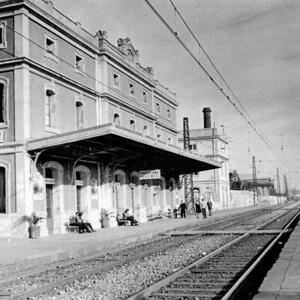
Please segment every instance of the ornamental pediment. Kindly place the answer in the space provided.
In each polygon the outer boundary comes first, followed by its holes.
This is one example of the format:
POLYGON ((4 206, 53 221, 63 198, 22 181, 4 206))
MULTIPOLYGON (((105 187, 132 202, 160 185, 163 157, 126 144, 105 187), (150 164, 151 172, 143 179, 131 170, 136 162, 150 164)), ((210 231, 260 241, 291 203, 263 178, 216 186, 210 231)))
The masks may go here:
POLYGON ((139 55, 138 50, 135 49, 132 44, 130 39, 129 38, 125 38, 125 39, 120 38, 119 40, 118 38, 117 44, 119 49, 129 62, 135 64, 139 63, 139 55))

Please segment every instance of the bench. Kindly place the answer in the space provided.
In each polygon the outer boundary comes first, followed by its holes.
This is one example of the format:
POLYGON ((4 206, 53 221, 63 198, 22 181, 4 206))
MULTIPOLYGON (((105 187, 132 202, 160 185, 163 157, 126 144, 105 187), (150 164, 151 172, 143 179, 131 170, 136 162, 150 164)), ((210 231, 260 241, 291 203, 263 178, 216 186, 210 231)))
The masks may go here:
POLYGON ((131 226, 131 224, 130 220, 124 219, 119 215, 118 214, 117 219, 118 226, 127 226, 127 225, 131 226))
POLYGON ((80 225, 76 224, 76 220, 75 216, 71 216, 70 218, 69 216, 69 221, 65 223, 67 233, 68 232, 75 233, 79 233, 79 226, 80 225))

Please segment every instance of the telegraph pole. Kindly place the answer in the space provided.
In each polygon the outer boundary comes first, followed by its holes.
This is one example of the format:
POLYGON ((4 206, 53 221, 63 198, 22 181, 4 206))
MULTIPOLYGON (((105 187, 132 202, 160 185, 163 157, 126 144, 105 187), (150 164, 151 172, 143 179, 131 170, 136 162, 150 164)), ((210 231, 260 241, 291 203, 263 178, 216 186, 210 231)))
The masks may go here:
MULTIPOLYGON (((193 189, 193 174, 187 174, 185 175, 184 176, 184 194, 185 202, 187 207, 187 211, 188 213, 192 213, 194 208, 193 189)), ((190 150, 190 138, 189 129, 188 118, 184 117, 183 120, 183 135, 184 149, 188 151, 190 150)))
POLYGON ((257 182, 256 167, 256 163, 255 156, 253 156, 252 159, 252 163, 253 179, 253 201, 255 206, 256 204, 256 199, 258 195, 257 194, 257 182))
POLYGON ((276 170, 277 176, 277 193, 280 194, 281 194, 280 181, 279 173, 279 169, 278 166, 276 170))
POLYGON ((285 174, 284 173, 284 178, 285 190, 285 194, 288 201, 289 192, 288 194, 288 189, 287 178, 285 174))

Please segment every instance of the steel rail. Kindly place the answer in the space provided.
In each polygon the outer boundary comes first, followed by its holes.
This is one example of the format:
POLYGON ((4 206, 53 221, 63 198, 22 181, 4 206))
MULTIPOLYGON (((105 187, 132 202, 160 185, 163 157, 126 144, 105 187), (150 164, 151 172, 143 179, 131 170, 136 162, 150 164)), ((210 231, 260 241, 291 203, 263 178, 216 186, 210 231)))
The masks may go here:
MULTIPOLYGON (((39 295, 48 291, 55 287, 62 286, 67 283, 75 280, 84 276, 87 276, 97 272, 104 272, 108 269, 113 267, 127 263, 129 261, 135 260, 146 256, 152 253, 154 251, 146 251, 139 255, 135 255, 128 257, 125 259, 116 260, 118 259, 112 255, 112 262, 108 265, 103 265, 95 267, 97 268, 92 268, 88 270, 84 270, 74 275, 65 277, 65 278, 59 280, 55 280, 51 283, 47 284, 36 289, 29 290, 14 295, 12 294, 10 299, 25 299, 23 298, 39 295)), ((247 233, 246 234, 255 230, 261 226, 264 226, 269 223, 287 213, 285 212, 258 226, 247 233)), ((203 258, 207 259, 215 254, 222 251, 214 251, 209 255, 203 258)), ((122 250, 130 250, 131 247, 129 247, 122 250)), ((235 240, 237 241, 241 239, 241 236, 235 240)), ((107 261, 103 263, 107 263, 107 261)), ((61 276, 63 275, 58 275, 61 276)))
MULTIPOLYGON (((12 270, 9 271, 9 274, 4 273, 0 275, 6 278, 0 280, 0 286, 7 283, 12 281, 20 277, 26 277, 42 273, 50 270, 54 270, 58 267, 62 268, 63 267, 67 267, 74 264, 88 261, 92 259, 95 259, 105 254, 108 251, 105 249, 97 253, 93 253, 83 258, 70 259, 67 261, 61 261, 54 263, 50 265, 41 266, 41 268, 37 269, 35 268, 31 270, 27 270, 19 271, 12 275, 12 270)), ((226 219, 217 220, 213 220, 210 224, 202 226, 197 224, 197 227, 206 228, 212 226, 217 226, 220 222, 222 226, 227 220, 227 222, 233 219, 235 220, 235 224, 238 224, 241 220, 243 216, 245 218, 243 220, 250 218, 257 217, 253 214, 258 210, 252 210, 243 214, 242 217, 234 215, 230 217, 226 216, 226 219), (230 218, 230 220, 227 219, 230 218)), ((137 246, 142 245, 149 242, 156 241, 167 238, 164 234, 159 236, 149 239, 140 242, 137 246)), ((132 245, 126 245, 116 251, 112 251, 112 254, 121 250, 127 250, 133 247, 132 245)), ((281 210, 283 208, 277 208, 271 211, 281 210)), ((176 230, 180 231, 187 226, 185 226, 176 230)))
MULTIPOLYGON (((250 230, 239 237, 228 243, 215 250, 204 257, 181 269, 148 287, 143 290, 136 293, 127 298, 127 300, 141 300, 149 296, 154 292, 167 285, 174 280, 180 276, 184 274, 192 268, 201 264, 202 264, 211 258, 215 256, 231 246, 237 243, 241 240, 248 237, 252 233, 260 228, 265 226, 291 211, 295 209, 295 206, 288 211, 286 211, 279 215, 274 217, 260 225, 250 230)), ((283 231, 285 232, 285 228, 283 231)))
POLYGON ((226 293, 222 298, 222 300, 229 300, 232 296, 237 291, 240 286, 246 279, 255 268, 262 260, 265 256, 274 246, 281 237, 295 220, 295 219, 299 217, 300 213, 299 211, 294 217, 282 230, 278 235, 277 237, 272 240, 272 241, 253 263, 226 293))

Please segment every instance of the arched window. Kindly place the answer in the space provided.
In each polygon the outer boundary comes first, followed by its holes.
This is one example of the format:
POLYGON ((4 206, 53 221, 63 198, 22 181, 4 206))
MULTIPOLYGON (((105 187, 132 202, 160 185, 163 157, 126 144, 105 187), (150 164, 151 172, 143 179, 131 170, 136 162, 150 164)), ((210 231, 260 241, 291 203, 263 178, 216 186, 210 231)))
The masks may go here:
POLYGON ((76 101, 76 121, 77 129, 80 130, 78 129, 83 129, 84 127, 84 106, 82 102, 80 101, 76 101))
POLYGON ((0 81, 0 124, 7 124, 7 93, 6 95, 7 90, 6 83, 0 81))
POLYGON ((114 116, 114 120, 113 120, 115 125, 121 126, 120 125, 120 118, 119 114, 115 113, 114 116))
POLYGON ((52 128, 56 128, 57 126, 57 115, 56 100, 55 93, 52 89, 48 89, 46 90, 45 107, 45 123, 46 127, 52 128))
POLYGON ((135 121, 134 120, 130 120, 130 129, 133 131, 135 131, 135 121))

